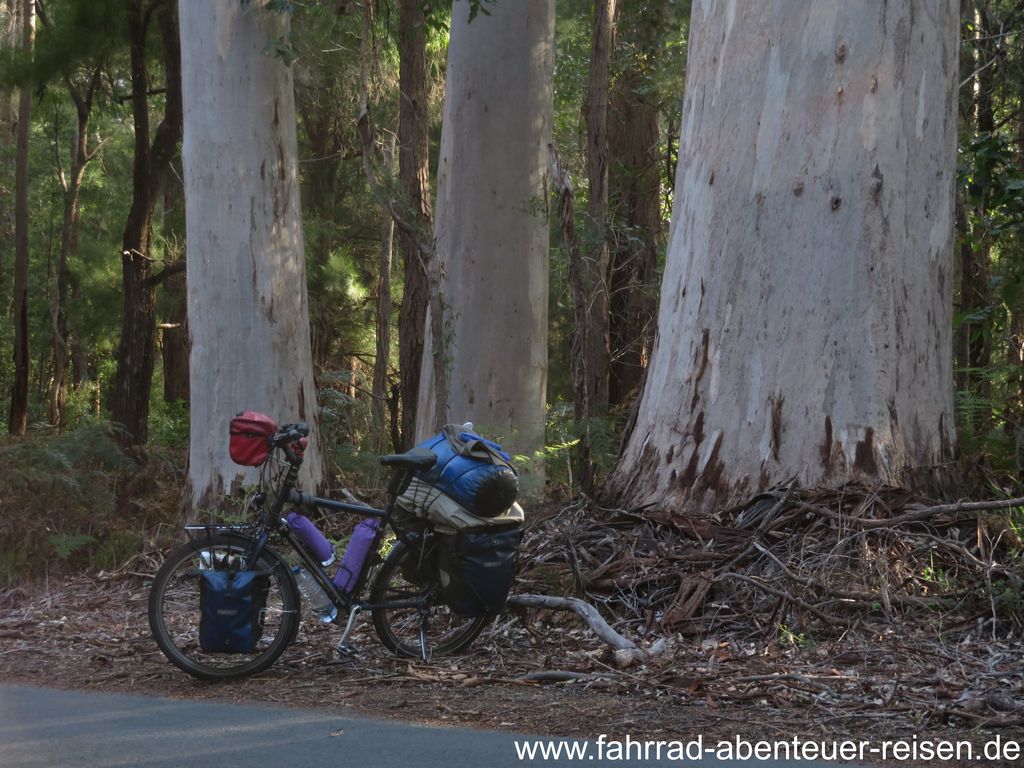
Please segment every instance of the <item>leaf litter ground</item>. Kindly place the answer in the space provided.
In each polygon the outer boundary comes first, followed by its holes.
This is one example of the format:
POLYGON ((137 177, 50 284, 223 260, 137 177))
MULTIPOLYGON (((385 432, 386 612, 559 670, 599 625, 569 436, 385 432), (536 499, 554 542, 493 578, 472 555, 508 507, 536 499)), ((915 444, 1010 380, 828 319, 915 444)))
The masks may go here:
POLYGON ((161 555, 145 552, 117 571, 0 591, 0 677, 8 681, 49 686, 315 707, 430 724, 500 729, 553 737, 661 740, 759 740, 970 741, 979 746, 992 739, 1024 741, 1024 643, 1022 639, 1020 542, 1005 510, 934 504, 897 490, 852 488, 823 494, 780 487, 716 518, 691 519, 599 509, 588 503, 534 510, 524 546, 516 592, 578 595, 595 605, 618 632, 659 653, 624 669, 574 614, 526 610, 500 617, 465 653, 424 663, 395 658, 379 646, 367 619, 356 630, 357 658, 340 660, 333 651, 341 630, 305 618, 297 641, 269 671, 244 681, 221 684, 197 682, 166 662, 150 637, 146 615, 149 582, 161 555))

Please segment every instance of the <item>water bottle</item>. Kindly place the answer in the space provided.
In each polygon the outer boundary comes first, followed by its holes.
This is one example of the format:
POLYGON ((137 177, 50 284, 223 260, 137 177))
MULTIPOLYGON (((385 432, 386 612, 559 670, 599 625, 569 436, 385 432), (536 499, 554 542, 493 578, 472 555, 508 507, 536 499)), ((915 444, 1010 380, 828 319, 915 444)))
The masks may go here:
POLYGON ((323 623, 329 623, 337 617, 337 609, 327 594, 310 573, 299 566, 295 566, 292 570, 302 596, 323 623))
POLYGON ((303 543, 312 555, 325 567, 331 565, 335 560, 335 554, 332 545, 314 523, 302 514, 292 511, 287 515, 286 520, 289 527, 303 543))

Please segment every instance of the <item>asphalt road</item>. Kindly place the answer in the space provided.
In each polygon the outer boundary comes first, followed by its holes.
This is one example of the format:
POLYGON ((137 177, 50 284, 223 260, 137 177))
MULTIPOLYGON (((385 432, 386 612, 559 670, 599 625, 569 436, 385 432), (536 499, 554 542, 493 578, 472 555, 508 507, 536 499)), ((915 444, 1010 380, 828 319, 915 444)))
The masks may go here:
POLYGON ((515 743, 533 739, 506 733, 433 728, 341 716, 317 711, 267 706, 63 691, 0 684, 0 768, 112 768, 116 767, 177 768, 258 768, 265 766, 288 768, 358 766, 362 768, 497 768, 534 765, 641 766, 665 765, 744 766, 819 768, 836 763, 796 762, 726 762, 678 760, 635 760, 621 752, 619 760, 598 759, 593 750, 583 759, 519 760, 515 743))

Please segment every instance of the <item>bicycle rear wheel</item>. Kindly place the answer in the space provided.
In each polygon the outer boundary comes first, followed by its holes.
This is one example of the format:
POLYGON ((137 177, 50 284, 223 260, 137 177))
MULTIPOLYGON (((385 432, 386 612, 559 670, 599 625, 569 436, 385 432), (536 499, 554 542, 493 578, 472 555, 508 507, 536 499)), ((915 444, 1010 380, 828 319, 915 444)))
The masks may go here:
POLYGON ((370 602, 378 607, 371 610, 374 628, 383 645, 399 656, 428 658, 433 654, 444 655, 454 653, 468 646, 494 618, 490 616, 467 617, 455 614, 437 597, 438 589, 428 567, 423 566, 423 546, 410 547, 400 541, 393 548, 374 576, 369 595, 370 602))
POLYGON ((170 554, 155 576, 149 596, 149 621, 154 638, 162 651, 173 664, 195 677, 210 680, 222 680, 242 677, 262 671, 275 662, 295 636, 300 618, 300 598, 292 575, 283 559, 272 550, 265 548, 255 563, 247 563, 246 558, 254 543, 250 538, 229 534, 198 538, 179 547, 170 554), (266 605, 260 609, 259 625, 262 630, 253 650, 248 653, 205 652, 200 644, 200 571, 211 567, 258 571, 267 575, 266 605))

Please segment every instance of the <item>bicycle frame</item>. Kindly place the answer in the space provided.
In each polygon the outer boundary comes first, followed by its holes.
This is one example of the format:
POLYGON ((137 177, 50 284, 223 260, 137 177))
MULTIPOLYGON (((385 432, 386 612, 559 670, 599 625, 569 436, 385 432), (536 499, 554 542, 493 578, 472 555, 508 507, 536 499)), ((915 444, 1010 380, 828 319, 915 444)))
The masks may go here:
MULTIPOLYGON (((242 524, 191 524, 184 527, 189 540, 201 532, 207 536, 217 533, 232 532, 252 537, 255 545, 246 556, 254 562, 267 545, 271 532, 278 534, 296 554, 304 567, 328 596, 340 615, 345 611, 349 612, 344 631, 337 645, 339 653, 346 654, 350 652, 347 642, 360 612, 379 608, 396 609, 423 609, 422 600, 389 601, 380 605, 359 599, 374 563, 372 557, 367 557, 362 564, 351 593, 344 593, 339 590, 320 562, 316 560, 282 517, 285 506, 290 503, 302 507, 314 507, 331 511, 381 519, 403 542, 408 543, 414 535, 395 527, 392 517, 395 500, 411 474, 408 470, 397 471, 389 486, 389 499, 383 510, 368 505, 338 501, 293 490, 294 476, 297 472, 297 462, 292 463, 293 455, 288 455, 289 467, 279 493, 270 510, 261 510, 259 522, 242 524)), ((256 505, 262 506, 266 499, 257 497, 256 505)))

